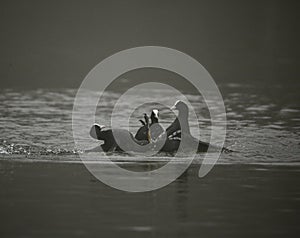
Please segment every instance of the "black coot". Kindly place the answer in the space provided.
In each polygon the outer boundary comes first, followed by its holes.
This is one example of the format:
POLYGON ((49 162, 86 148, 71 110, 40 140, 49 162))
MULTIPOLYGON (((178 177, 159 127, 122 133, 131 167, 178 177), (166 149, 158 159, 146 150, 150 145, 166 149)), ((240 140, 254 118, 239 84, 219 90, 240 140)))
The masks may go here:
POLYGON ((144 119, 145 121, 140 120, 141 124, 142 122, 142 127, 140 127, 135 136, 135 139, 138 140, 146 140, 149 142, 150 142, 157 139, 159 135, 160 135, 164 132, 163 128, 159 125, 159 113, 157 109, 152 110, 150 117, 151 121, 149 124, 149 118, 146 113, 144 115, 144 119))
POLYGON ((104 141, 104 142, 101 146, 102 150, 105 152, 113 152, 111 151, 123 152, 123 151, 118 145, 114 136, 118 137, 118 140, 121 141, 124 146, 128 149, 127 151, 133 150, 132 151, 138 150, 138 146, 148 144, 148 141, 142 140, 139 141, 134 138, 132 134, 128 131, 123 129, 113 129, 115 130, 105 128, 105 127, 98 124, 94 124, 90 130, 90 133, 91 137, 95 138, 95 139, 104 141))
MULTIPOLYGON (((192 136, 190 130, 188 119, 189 110, 187 105, 182 101, 178 100, 175 104, 171 109, 176 110, 178 111, 178 115, 176 119, 174 121, 166 130, 167 136, 170 138, 174 138, 174 137, 183 139, 183 135, 187 145, 194 145, 196 146, 194 143, 198 144, 197 145, 197 152, 207 152, 209 146, 216 147, 206 142, 201 141, 192 136)), ((222 151, 229 152, 231 151, 225 148, 222 148, 222 151)))

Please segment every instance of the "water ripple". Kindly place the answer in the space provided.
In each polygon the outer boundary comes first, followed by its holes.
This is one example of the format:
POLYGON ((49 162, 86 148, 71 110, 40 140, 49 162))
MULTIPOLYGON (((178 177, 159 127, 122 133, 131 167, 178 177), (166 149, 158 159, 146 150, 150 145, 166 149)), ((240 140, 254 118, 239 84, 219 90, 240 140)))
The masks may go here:
MULTIPOLYGON (((227 134, 226 145, 237 152, 220 156, 220 163, 226 163, 292 162, 299 162, 300 154, 299 144, 300 112, 298 104, 283 96, 279 99, 271 94, 267 96, 265 92, 260 92, 255 88, 233 84, 220 86, 222 92, 227 112, 227 134)), ((41 158, 48 160, 63 160, 67 158, 71 160, 78 160, 77 154, 83 151, 76 149, 73 142, 71 121, 73 105, 76 90, 69 89, 49 90, 45 89, 31 90, 6 90, 1 91, 0 98, 0 126, 2 136, 0 142, 0 154, 2 158, 41 158)), ((145 93, 142 98, 133 95, 131 99, 146 104, 134 112, 130 120, 130 130, 134 134, 139 127, 138 120, 144 112, 149 112, 153 106, 157 107, 161 110, 161 124, 166 128, 174 119, 174 115, 166 108, 159 105, 147 104, 147 101, 152 101, 154 96, 160 96, 166 105, 172 105, 175 99, 167 92, 155 91, 157 92, 145 93)), ((208 110, 201 96, 194 95, 186 95, 198 114, 202 140, 209 141, 211 127, 208 110)), ((119 97, 119 93, 107 92, 102 99, 106 106, 97 108, 97 120, 102 124, 110 125, 109 114, 114 103, 119 97)), ((124 109, 116 116, 121 128, 124 124, 123 116, 127 111, 126 102, 124 102, 124 109)), ((98 142, 91 139, 85 143, 88 149, 97 146, 98 142)), ((192 129, 199 125, 191 124, 192 129)), ((89 106, 88 96, 85 104, 89 106)), ((121 155, 114 159, 123 159, 121 155)))

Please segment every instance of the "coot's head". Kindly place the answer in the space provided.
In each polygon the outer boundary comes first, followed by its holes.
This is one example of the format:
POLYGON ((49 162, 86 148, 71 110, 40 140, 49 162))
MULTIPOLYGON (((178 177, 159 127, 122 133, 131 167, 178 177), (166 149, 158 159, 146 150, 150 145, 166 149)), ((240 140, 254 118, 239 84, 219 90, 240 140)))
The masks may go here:
POLYGON ((102 129, 106 127, 105 126, 97 124, 95 124, 91 127, 90 132, 90 136, 95 139, 102 140, 104 140, 103 136, 102 129))
POLYGON ((152 124, 157 123, 158 123, 159 117, 159 111, 157 109, 153 109, 151 113, 150 119, 151 117, 151 122, 152 124))
POLYGON ((172 110, 178 110, 179 112, 180 114, 180 112, 184 113, 188 113, 188 108, 187 104, 180 100, 179 100, 175 102, 174 106, 171 107, 172 110))

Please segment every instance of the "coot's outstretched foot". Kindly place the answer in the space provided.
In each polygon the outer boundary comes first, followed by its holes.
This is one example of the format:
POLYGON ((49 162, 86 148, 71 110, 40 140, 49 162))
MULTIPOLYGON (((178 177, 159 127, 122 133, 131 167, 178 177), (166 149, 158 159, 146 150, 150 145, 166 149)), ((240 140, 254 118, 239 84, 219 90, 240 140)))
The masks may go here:
POLYGON ((159 125, 158 120, 159 122, 159 113, 157 109, 152 110, 150 117, 151 121, 149 124, 149 118, 145 112, 144 117, 144 119, 145 121, 140 120, 143 126, 141 127, 140 127, 135 136, 135 139, 140 140, 146 140, 150 142, 157 139, 159 135, 160 135, 164 132, 163 128, 159 125))

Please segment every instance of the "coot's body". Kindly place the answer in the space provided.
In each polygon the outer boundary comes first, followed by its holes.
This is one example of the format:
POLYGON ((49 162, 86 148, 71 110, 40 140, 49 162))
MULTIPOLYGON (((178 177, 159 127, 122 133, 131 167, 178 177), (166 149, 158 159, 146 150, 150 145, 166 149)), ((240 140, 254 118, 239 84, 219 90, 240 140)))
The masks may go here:
POLYGON ((135 136, 135 139, 140 140, 147 140, 150 142, 157 139, 164 131, 163 129, 158 122, 159 118, 159 113, 157 109, 152 110, 150 117, 151 121, 149 124, 149 119, 147 115, 148 114, 144 114, 144 119, 145 121, 140 120, 140 121, 143 125, 144 126, 140 127, 135 136))
POLYGON ((90 135, 95 139, 104 141, 104 142, 101 146, 102 150, 105 152, 112 152, 114 151, 121 152, 125 151, 123 149, 119 147, 114 135, 119 138, 117 140, 121 141, 125 148, 130 148, 134 149, 134 147, 143 145, 148 144, 148 141, 139 140, 141 141, 136 140, 130 132, 126 130, 122 129, 115 129, 117 130, 108 129, 104 128, 104 127, 97 124, 94 124, 90 130, 90 135))
MULTIPOLYGON (((166 130, 167 136, 169 137, 173 137, 174 135, 178 138, 186 140, 185 145, 191 145, 191 148, 197 148, 197 152, 207 152, 209 147, 217 149, 219 148, 206 142, 201 141, 191 135, 188 119, 188 107, 184 102, 179 100, 175 104, 172 108, 173 110, 177 110, 178 111, 178 115, 176 119, 174 121, 166 130)), ((231 151, 223 147, 222 151, 229 152, 231 151)))

